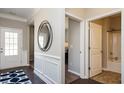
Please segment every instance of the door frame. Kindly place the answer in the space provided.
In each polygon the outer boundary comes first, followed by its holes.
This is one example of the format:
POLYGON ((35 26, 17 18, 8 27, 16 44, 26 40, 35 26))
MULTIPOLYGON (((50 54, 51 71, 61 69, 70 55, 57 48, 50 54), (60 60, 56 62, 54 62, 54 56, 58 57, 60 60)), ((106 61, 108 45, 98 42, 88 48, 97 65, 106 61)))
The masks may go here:
MULTIPOLYGON (((84 78, 84 72, 85 74, 84 68, 85 70, 84 61, 84 34, 85 36, 84 31, 85 23, 84 19, 83 19, 72 14, 67 12, 65 12, 65 16, 67 16, 79 22, 80 22, 80 52, 81 50, 80 59, 80 73, 79 74, 80 78, 84 78)), ((63 46, 64 49, 63 52, 62 56, 63 54, 63 58, 64 64, 63 62, 64 66, 63 64, 64 67, 62 68, 63 74, 63 80, 65 84, 65 50, 64 46, 65 40, 65 30, 64 32, 63 41, 64 39, 63 46)))
POLYGON ((86 75, 85 73, 86 78, 90 78, 89 73, 90 75, 89 71, 90 73, 89 69, 90 63, 90 59, 89 46, 90 40, 89 42, 90 39, 89 38, 90 36, 89 35, 90 31, 89 22, 94 20, 103 18, 109 16, 119 13, 121 13, 121 83, 124 83, 124 73, 123 75, 124 69, 124 45, 123 41, 124 37, 124 26, 123 28, 124 22, 124 16, 123 18, 124 14, 124 9, 118 9, 105 13, 94 16, 91 17, 86 19, 86 24, 85 39, 85 63, 86 61, 85 66, 86 67, 85 71, 86 75))
MULTIPOLYGON (((28 62, 31 67, 33 68, 35 67, 31 66, 30 62, 30 51, 31 53, 30 48, 30 43, 31 31, 30 26, 34 26, 34 21, 28 25, 29 31, 29 47, 28 45, 29 49, 29 56, 28 60, 29 60, 28 62)), ((35 31, 33 31, 33 43, 34 41, 35 43, 34 39, 35 39, 34 35, 35 31)), ((33 44, 33 48, 34 48, 34 43, 33 44)), ((34 66, 34 61, 33 64, 34 66)), ((34 28, 34 30, 35 30, 35 29, 34 28)), ((33 50, 34 50, 35 49, 33 49, 33 50)), ((33 53, 34 53, 34 52, 33 51, 33 53)), ((34 56, 33 55, 33 57, 34 57, 34 56)), ((33 60, 34 60, 34 59, 33 58, 33 60)))
MULTIPOLYGON (((22 54, 23 55, 22 45, 23 47, 23 29, 16 28, 10 27, 6 27, 0 26, 0 34, 1 36, 1 31, 2 27, 4 29, 10 29, 21 30, 21 37, 20 35, 21 39, 20 42, 21 48, 20 59, 21 57, 20 61, 20 63, 21 61, 20 66, 24 66, 23 65, 22 61, 24 61, 23 58, 22 54)), ((0 57, 0 71, 1 69, 1 55, 0 57)), ((0 47, 1 45, 1 40, 0 42, 0 47)), ((17 65, 17 67, 18 67, 18 66, 17 65)), ((7 69, 8 69, 8 68, 7 67, 7 69)))

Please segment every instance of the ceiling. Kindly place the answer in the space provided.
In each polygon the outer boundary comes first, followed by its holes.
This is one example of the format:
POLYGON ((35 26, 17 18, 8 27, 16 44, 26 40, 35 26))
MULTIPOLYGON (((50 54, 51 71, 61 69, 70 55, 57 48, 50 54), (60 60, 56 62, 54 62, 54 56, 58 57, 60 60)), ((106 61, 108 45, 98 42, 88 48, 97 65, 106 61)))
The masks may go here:
POLYGON ((38 8, 0 8, 0 13, 9 14, 23 18, 28 19, 36 12, 38 8))

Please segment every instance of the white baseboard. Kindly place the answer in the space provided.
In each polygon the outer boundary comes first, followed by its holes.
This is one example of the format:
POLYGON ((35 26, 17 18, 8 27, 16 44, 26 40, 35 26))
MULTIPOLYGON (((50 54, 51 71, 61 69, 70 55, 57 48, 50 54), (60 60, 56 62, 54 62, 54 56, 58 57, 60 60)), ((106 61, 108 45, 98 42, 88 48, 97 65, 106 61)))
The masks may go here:
POLYGON ((83 79, 88 79, 88 77, 86 76, 80 75, 80 78, 83 79))
POLYGON ((115 73, 119 73, 121 72, 117 71, 107 68, 102 68, 102 70, 106 71, 117 72, 115 73))
POLYGON ((19 67, 28 66, 30 65, 28 64, 24 64, 26 65, 20 65, 12 67, 4 68, 1 67, 0 70, 10 69, 19 67))
POLYGON ((34 73, 38 76, 45 82, 48 84, 56 84, 58 83, 54 81, 45 75, 35 68, 34 71, 34 73))
POLYGON ((78 76, 80 76, 80 73, 78 73, 69 69, 68 68, 68 72, 70 72, 78 76))
POLYGON ((107 70, 107 68, 102 68, 102 70, 107 70))
POLYGON ((30 66, 30 64, 22 64, 24 65, 20 65, 23 66, 30 66))

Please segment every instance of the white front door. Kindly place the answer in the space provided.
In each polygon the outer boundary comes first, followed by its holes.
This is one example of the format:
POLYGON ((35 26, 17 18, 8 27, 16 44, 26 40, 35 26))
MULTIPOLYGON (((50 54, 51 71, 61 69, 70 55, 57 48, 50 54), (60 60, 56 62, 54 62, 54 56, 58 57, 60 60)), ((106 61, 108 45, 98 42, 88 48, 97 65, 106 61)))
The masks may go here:
POLYGON ((0 69, 10 68, 15 67, 17 67, 21 65, 21 57, 22 41, 22 30, 18 29, 8 28, 0 28, 0 69))
POLYGON ((102 49, 102 26, 94 23, 90 22, 90 77, 94 76, 102 72, 102 51, 101 53, 102 49))

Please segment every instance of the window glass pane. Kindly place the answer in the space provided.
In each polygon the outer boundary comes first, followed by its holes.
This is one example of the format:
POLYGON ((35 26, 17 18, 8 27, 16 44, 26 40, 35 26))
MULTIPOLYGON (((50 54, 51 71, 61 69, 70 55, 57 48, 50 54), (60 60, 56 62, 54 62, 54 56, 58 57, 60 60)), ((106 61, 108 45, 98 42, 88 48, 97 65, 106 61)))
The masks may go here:
POLYGON ((11 56, 12 54, 13 56, 13 50, 9 50, 11 56))
POLYGON ((14 44, 14 49, 17 49, 17 44, 14 44))
POLYGON ((9 38, 9 32, 5 32, 5 37, 8 38, 9 38))
POLYGON ((5 41, 6 44, 9 44, 9 39, 6 38, 5 41))
POLYGON ((9 54, 9 50, 5 50, 5 55, 8 56, 9 54))
POLYGON ((14 55, 17 55, 17 50, 12 51, 14 52, 14 55))
POLYGON ((17 39, 17 35, 19 34, 15 33, 13 34, 15 39, 16 37, 17 39))
POLYGON ((9 49, 13 49, 13 44, 10 44, 9 49))
POLYGON ((9 33, 10 37, 8 38, 13 38, 13 32, 11 32, 9 33))
POLYGON ((9 47, 9 44, 6 44, 5 46, 5 50, 6 48, 8 51, 9 47))
POLYGON ((10 56, 14 55, 18 55, 18 34, 17 33, 9 32, 5 32, 5 55, 7 56, 9 56, 12 55, 10 56))
POLYGON ((17 44, 17 38, 14 38, 14 44, 17 44))
POLYGON ((13 39, 10 39, 9 43, 12 44, 13 44, 13 39))

